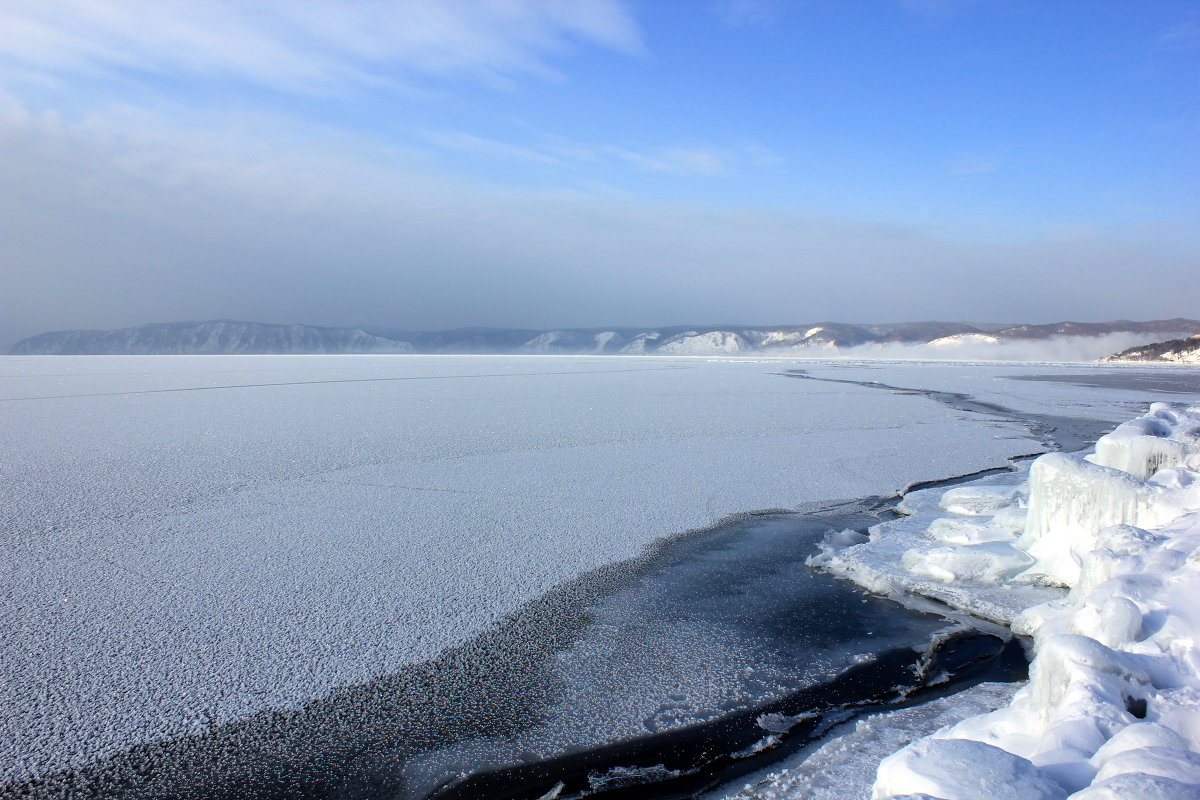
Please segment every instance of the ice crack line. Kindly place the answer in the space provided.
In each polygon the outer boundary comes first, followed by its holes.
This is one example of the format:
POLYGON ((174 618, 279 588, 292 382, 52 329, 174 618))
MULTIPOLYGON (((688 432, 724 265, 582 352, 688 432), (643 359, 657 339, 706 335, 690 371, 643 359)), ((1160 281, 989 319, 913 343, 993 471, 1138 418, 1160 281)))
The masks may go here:
POLYGON ((833 383, 849 384, 874 389, 880 389, 903 395, 923 396, 955 411, 999 417, 1020 424, 1028 430, 1031 436, 1050 449, 1062 449, 1062 445, 1051 436, 1056 427, 1044 421, 1023 416, 1009 408, 993 403, 977 400, 967 393, 893 386, 875 381, 863 381, 850 379, 812 376, 807 370, 796 369, 777 374, 785 377, 833 383))
POLYGON ((502 373, 430 376, 400 376, 394 377, 315 380, 172 388, 79 394, 42 396, 11 398, 0 398, 0 402, 15 402, 33 400, 66 399, 147 394, 249 388, 327 384, 464 379, 487 378, 621 373, 687 369, 683 364, 670 366, 603 370, 586 370, 519 373, 502 373))

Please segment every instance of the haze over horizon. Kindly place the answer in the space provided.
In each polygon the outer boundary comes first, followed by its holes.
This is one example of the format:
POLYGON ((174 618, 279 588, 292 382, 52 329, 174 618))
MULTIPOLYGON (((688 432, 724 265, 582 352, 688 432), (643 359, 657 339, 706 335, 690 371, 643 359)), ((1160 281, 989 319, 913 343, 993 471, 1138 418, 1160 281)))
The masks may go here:
POLYGON ((149 0, 11 0, 0 15, 0 345, 44 331, 225 318, 335 326, 434 330, 470 326, 534 329, 746 322, 977 320, 1022 323, 1194 317, 1200 304, 1199 112, 1200 6, 1185 2, 998 3, 985 0, 882 0, 878 2, 554 2, 550 0, 379 2, 156 3, 149 0))

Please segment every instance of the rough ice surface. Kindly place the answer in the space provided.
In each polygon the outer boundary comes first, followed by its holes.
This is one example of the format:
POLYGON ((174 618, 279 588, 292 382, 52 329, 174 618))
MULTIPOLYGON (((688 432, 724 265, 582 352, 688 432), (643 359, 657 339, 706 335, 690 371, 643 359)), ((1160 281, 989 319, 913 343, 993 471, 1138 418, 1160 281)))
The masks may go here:
POLYGON ((1011 580, 1034 565, 1034 559, 1017 545, 1025 523, 1026 473, 1018 470, 948 490, 933 488, 908 493, 897 509, 905 516, 871 527, 869 540, 858 543, 840 533, 827 536, 820 553, 808 559, 810 565, 820 567, 876 593, 896 596, 921 595, 983 618, 1008 624, 1027 608, 1062 596, 1061 589, 1027 583, 1013 584, 1011 580))
POLYGON ((1147 415, 1122 424, 1097 442, 1095 454, 1090 460, 1095 464, 1127 472, 1140 480, 1146 480, 1163 468, 1186 466, 1194 469, 1200 466, 1200 429, 1190 428, 1177 412, 1160 403, 1147 415))
MULTIPOLYGON (((1064 597, 1031 607, 1013 619, 1013 631, 1034 637, 1029 681, 1008 707, 958 723, 904 748, 879 764, 873 797, 879 799, 917 794, 945 800, 972 797, 1002 797, 1004 784, 1021 788, 1013 797, 1168 800, 1200 797, 1200 560, 1200 466, 1194 450, 1200 428, 1200 406, 1183 409, 1156 402, 1146 414, 1100 439, 1092 456, 1049 454, 1037 459, 1029 473, 1027 528, 1014 547, 1027 552, 1032 562, 1026 571, 999 579, 1019 592, 1028 591, 1023 582, 1058 581, 1071 588, 1064 597)), ((840 557, 831 544, 822 557, 836 566, 840 557)), ((928 552, 907 565, 930 563, 928 552)), ((980 582, 979 574, 969 574, 965 582, 980 582)))
POLYGON ((1084 456, 1055 453, 1039 458, 1030 469, 1030 498, 1026 528, 1017 544, 1038 562, 1030 574, 1063 587, 1076 584, 1083 557, 1097 547, 1096 537, 1109 526, 1127 523, 1149 528, 1158 527, 1181 513, 1178 494, 1169 487, 1160 486, 1152 479, 1150 483, 1122 470, 1093 463, 1084 456))
POLYGON ((971 716, 988 712, 1008 704, 1018 687, 1012 684, 984 683, 949 697, 905 709, 873 714, 834 728, 820 745, 792 756, 760 773, 738 781, 736 788, 728 787, 705 796, 703 800, 870 800, 880 760, 912 742, 971 716))
POLYGON ((286 708, 428 659, 471 637, 555 585, 599 566, 634 557, 659 537, 713 524, 729 514, 898 491, 910 483, 992 466, 1037 446, 1016 423, 966 418, 922 397, 783 377, 792 362, 653 358, 358 356, 63 357, 0 358, 0 464, 4 599, 0 605, 0 781, 10 781, 93 760, 139 743, 187 734, 271 708, 286 708))

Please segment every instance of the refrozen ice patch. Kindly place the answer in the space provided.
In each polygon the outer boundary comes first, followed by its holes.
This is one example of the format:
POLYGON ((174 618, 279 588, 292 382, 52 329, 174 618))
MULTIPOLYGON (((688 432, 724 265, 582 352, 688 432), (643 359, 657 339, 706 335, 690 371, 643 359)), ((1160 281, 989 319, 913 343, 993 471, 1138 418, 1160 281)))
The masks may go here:
POLYGON ((975 484, 952 488, 944 492, 938 502, 938 507, 951 514, 970 517, 991 517, 1001 510, 1012 506, 1017 495, 1021 493, 1020 487, 979 485, 975 484))
MULTIPOLYGON (((1155 403, 1148 414, 1099 439, 1093 456, 1044 455, 1030 469, 1027 526, 1017 545, 1035 562, 1022 574, 1002 578, 1004 586, 1023 591, 1027 581, 1054 581, 1071 588, 1067 596, 1029 608, 1013 620, 1013 631, 1033 636, 1034 650, 1029 682, 1006 708, 966 720, 906 747, 880 764, 874 791, 875 799, 924 794, 946 800, 972 797, 1070 797, 1075 800, 1200 798, 1200 556, 1200 462, 1196 448, 1200 406, 1182 410, 1155 403)), ((936 553, 901 560, 901 569, 929 569, 936 553)), ((847 561, 841 553, 822 554, 836 566, 847 561)), ((983 580, 976 572, 960 579, 969 583, 983 580)))
POLYGON ((927 578, 946 583, 976 582, 982 584, 996 584, 1012 578, 1033 564, 1033 559, 1007 541, 988 541, 976 544, 961 544, 952 550, 948 548, 915 548, 906 552, 902 558, 901 566, 914 576, 927 578))
POLYGON ((788 732, 799 723, 820 715, 813 713, 807 713, 791 716, 778 713, 761 714, 756 721, 758 726, 772 733, 781 734, 788 732))
POLYGON ((648 783, 652 783, 670 779, 685 774, 681 771, 668 769, 664 764, 645 767, 627 767, 619 766, 613 767, 603 772, 596 771, 589 774, 588 779, 590 788, 594 791, 606 791, 648 783))
POLYGON ((777 734, 772 734, 757 741, 745 749, 731 753, 730 757, 734 759, 748 758, 764 751, 772 749, 782 743, 782 737, 777 734))

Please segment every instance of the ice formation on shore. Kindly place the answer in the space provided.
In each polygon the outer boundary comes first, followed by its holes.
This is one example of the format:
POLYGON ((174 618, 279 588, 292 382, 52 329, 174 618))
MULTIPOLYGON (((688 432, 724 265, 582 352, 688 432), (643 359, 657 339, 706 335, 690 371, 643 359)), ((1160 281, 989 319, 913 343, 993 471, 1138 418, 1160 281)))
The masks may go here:
POLYGON ((1034 591, 1066 593, 1011 616, 1013 631, 1033 637, 1030 680, 1008 707, 946 727, 882 760, 872 797, 918 796, 946 800, 1011 797, 1031 800, 1200 799, 1200 543, 1200 406, 1181 410, 1155 403, 1147 414, 1100 438, 1092 455, 1047 454, 1035 461, 1023 485, 1012 479, 956 488, 941 495, 936 519, 926 492, 904 501, 912 516, 874 531, 870 541, 838 550, 845 537, 832 537, 814 562, 876 590, 918 592, 1003 620, 1034 591), (1008 602, 995 599, 1006 590, 1013 593, 1008 602))

